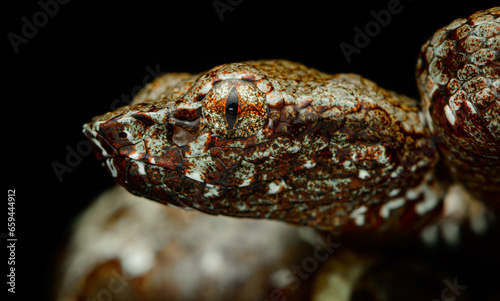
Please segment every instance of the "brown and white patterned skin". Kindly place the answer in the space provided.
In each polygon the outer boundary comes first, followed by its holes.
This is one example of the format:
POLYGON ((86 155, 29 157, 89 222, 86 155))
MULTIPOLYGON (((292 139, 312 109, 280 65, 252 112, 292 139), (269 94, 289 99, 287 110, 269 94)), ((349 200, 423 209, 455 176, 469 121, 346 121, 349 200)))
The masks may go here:
POLYGON ((85 126, 85 134, 95 143, 97 155, 117 182, 133 193, 164 203, 191 207, 208 213, 244 217, 279 219, 290 223, 308 225, 338 233, 349 233, 366 230, 370 233, 409 232, 419 228, 439 211, 442 191, 433 178, 433 169, 438 157, 415 100, 383 89, 372 82, 354 74, 329 75, 296 63, 283 60, 265 60, 222 65, 200 75, 167 74, 157 79, 138 95, 134 104, 96 118, 85 126), (232 128, 227 120, 231 115, 227 107, 236 102, 233 112, 237 115, 232 128))
POLYGON ((131 105, 95 118, 84 126, 84 132, 95 145, 97 156, 117 183, 133 193, 163 203, 193 208, 207 213, 243 217, 276 219, 295 224, 308 225, 335 233, 404 234, 415 232, 440 215, 445 187, 435 178, 435 166, 438 159, 437 145, 453 175, 478 198, 492 203, 499 190, 499 99, 499 8, 494 8, 454 22, 436 33, 423 47, 418 64, 417 77, 424 102, 422 114, 417 101, 383 88, 355 74, 330 75, 287 60, 262 60, 220 65, 202 74, 170 73, 159 77, 140 92, 131 105))
POLYGON ((467 18, 457 19, 447 26, 437 31, 422 47, 417 66, 417 78, 427 122, 433 134, 443 158, 453 177, 460 182, 477 198, 498 209, 500 208, 499 196, 500 192, 500 6, 484 11, 478 12, 467 18))

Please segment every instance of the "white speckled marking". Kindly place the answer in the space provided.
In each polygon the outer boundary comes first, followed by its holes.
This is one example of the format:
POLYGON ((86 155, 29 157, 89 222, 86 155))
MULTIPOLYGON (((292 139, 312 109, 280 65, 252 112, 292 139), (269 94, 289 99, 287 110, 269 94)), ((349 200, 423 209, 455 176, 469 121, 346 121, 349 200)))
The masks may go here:
POLYGON ((139 161, 135 161, 136 165, 137 163, 138 169, 138 173, 141 175, 146 175, 145 166, 145 164, 143 162, 139 161))
POLYGON ((403 166, 400 166, 394 170, 391 174, 390 176, 393 178, 395 178, 399 177, 399 175, 403 172, 404 168, 403 166))
POLYGON ((309 160, 302 166, 307 169, 308 169, 312 168, 316 166, 316 163, 310 160, 309 160))
POLYGON ((118 173, 116 168, 113 163, 113 158, 109 158, 106 160, 106 164, 108 167, 108 169, 111 173, 112 177, 118 177, 118 173))
POLYGON ((416 187, 408 189, 406 193, 406 198, 409 200, 414 200, 418 198, 422 193, 425 187, 428 187, 426 182, 424 182, 416 187))
POLYGON ((426 123, 431 131, 432 133, 434 130, 434 126, 432 118, 429 111, 429 105, 427 105, 425 112, 425 117, 426 123))
POLYGON ((250 185, 251 184, 251 180, 252 179, 248 178, 246 179, 241 183, 243 184, 239 184, 238 187, 245 187, 250 185))
POLYGON ((275 194, 279 192, 282 188, 286 188, 287 185, 286 184, 283 180, 282 178, 278 184, 277 184, 274 182, 270 182, 268 186, 268 190, 267 194, 275 194))
POLYGON ((363 205, 356 209, 351 212, 350 217, 354 219, 357 226, 363 226, 365 223, 365 218, 364 213, 368 212, 367 211, 367 207, 363 205))
POLYGON ((198 171, 194 170, 191 170, 191 171, 185 174, 185 176, 191 179, 201 182, 203 182, 201 176, 201 175, 198 171))
POLYGON ((213 197, 219 196, 219 190, 217 186, 210 184, 208 184, 207 182, 206 187, 204 190, 204 197, 208 198, 213 197))
POLYGON ((385 219, 389 218, 391 210, 399 208, 403 206, 406 202, 406 201, 404 198, 400 197, 401 198, 394 199, 389 201, 380 207, 380 215, 385 219))
POLYGON ((189 148, 190 148, 190 152, 186 152, 185 155, 187 157, 196 157, 205 156, 205 145, 207 140, 209 136, 208 134, 203 134, 205 135, 200 135, 196 140, 188 144, 189 148))
POLYGON ((388 195, 390 196, 388 197, 394 197, 400 193, 401 191, 401 189, 400 188, 396 188, 392 190, 391 190, 388 195))
POLYGON ((456 120, 456 119, 453 113, 448 105, 447 104, 444 108, 446 118, 447 118, 451 125, 454 125, 456 120))
POLYGON ((390 161, 386 154, 386 150, 384 146, 380 147, 380 155, 377 159, 377 162, 381 164, 386 164, 390 161))
POLYGON ((426 122, 424 114, 422 112, 418 112, 418 115, 421 126, 422 124, 423 126, 426 122))
POLYGON ((432 188, 427 185, 425 185, 423 189, 424 195, 424 200, 420 202, 415 205, 415 210, 417 214, 422 215, 434 209, 439 202, 439 198, 438 197, 432 188))
MULTIPOLYGON (((94 138, 91 139, 91 140, 94 145, 98 146, 101 151, 102 155, 105 157, 109 157, 109 154, 107 152, 102 146, 99 140, 98 140, 94 138)), ((96 135, 93 132, 91 133, 94 135, 96 135)))
POLYGON ((128 157, 132 159, 137 160, 139 159, 139 154, 136 152, 132 152, 134 153, 131 153, 128 157))
POLYGON ((240 211, 244 211, 248 210, 248 208, 247 204, 244 203, 244 202, 240 202, 235 205, 238 209, 240 211))
POLYGON ((470 109, 473 114, 477 114, 477 112, 472 103, 468 101, 466 101, 466 104, 470 109))
POLYGON ((365 179, 369 178, 370 177, 370 173, 367 170, 363 169, 359 169, 359 178, 364 180, 365 179))
POLYGON ((293 145, 293 146, 289 148, 286 150, 288 153, 292 153, 292 154, 297 152, 301 150, 299 149, 301 149, 299 145, 293 145))

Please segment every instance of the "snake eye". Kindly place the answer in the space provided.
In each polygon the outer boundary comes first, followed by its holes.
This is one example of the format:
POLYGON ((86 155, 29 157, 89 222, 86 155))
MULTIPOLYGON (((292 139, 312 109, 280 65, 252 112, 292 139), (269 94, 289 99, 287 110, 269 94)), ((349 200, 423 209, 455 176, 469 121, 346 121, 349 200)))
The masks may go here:
POLYGON ((237 119, 238 109, 238 94, 235 86, 233 86, 230 92, 226 101, 225 116, 226 120, 229 130, 232 130, 237 119))
POLYGON ((212 133, 228 138, 232 138, 247 137, 255 134, 263 125, 267 118, 267 110, 265 94, 256 87, 254 83, 242 80, 224 80, 216 82, 203 101, 204 110, 203 114, 207 124, 212 133))

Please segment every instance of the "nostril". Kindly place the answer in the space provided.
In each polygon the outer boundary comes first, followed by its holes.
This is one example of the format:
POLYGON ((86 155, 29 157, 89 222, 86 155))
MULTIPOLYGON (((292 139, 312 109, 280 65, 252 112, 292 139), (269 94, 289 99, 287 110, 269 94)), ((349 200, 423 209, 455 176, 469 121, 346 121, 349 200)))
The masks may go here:
POLYGON ((118 133, 118 137, 123 139, 128 137, 128 134, 125 132, 123 131, 118 133))

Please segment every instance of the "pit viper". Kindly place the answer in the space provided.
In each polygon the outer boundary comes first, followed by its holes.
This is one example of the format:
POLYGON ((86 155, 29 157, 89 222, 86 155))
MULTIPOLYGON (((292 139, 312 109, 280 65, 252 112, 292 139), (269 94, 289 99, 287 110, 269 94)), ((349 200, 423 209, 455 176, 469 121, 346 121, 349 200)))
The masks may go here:
POLYGON ((310 226, 338 234, 366 233, 370 235, 414 232, 439 217, 448 185, 453 181, 464 186, 471 195, 494 209, 499 208, 500 178, 500 8, 496 7, 454 21, 436 32, 422 47, 418 57, 416 75, 421 101, 382 88, 357 74, 329 74, 284 59, 247 61, 220 65, 200 74, 168 73, 158 77, 139 92, 131 104, 94 118, 84 126, 84 133, 93 143, 96 156, 116 182, 132 193, 161 203, 192 208, 210 214, 238 217, 275 219, 289 223, 310 226))

